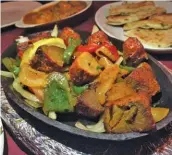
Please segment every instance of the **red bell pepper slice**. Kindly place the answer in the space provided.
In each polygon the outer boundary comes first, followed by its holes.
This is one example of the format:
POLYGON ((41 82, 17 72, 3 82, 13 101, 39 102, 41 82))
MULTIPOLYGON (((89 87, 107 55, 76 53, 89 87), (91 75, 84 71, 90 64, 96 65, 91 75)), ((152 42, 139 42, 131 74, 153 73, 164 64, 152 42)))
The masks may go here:
POLYGON ((22 59, 23 53, 23 51, 18 51, 18 54, 16 55, 18 55, 20 59, 22 59))
POLYGON ((112 44, 108 42, 105 42, 105 44, 104 42, 102 46, 104 46, 110 50, 108 51, 112 51, 111 52, 114 56, 114 57, 116 61, 119 57, 119 55, 116 47, 112 44))
POLYGON ((109 42, 104 42, 104 43, 100 45, 96 44, 94 44, 82 45, 78 46, 77 50, 80 52, 88 52, 93 53, 94 52, 101 47, 104 46, 109 49, 110 53, 111 51, 114 56, 114 58, 116 61, 119 57, 119 53, 118 55, 117 49, 114 45, 109 42))
POLYGON ((96 44, 91 44, 87 45, 82 45, 78 46, 77 50, 80 52, 91 52, 89 53, 95 52, 98 48, 102 47, 100 45, 96 44))

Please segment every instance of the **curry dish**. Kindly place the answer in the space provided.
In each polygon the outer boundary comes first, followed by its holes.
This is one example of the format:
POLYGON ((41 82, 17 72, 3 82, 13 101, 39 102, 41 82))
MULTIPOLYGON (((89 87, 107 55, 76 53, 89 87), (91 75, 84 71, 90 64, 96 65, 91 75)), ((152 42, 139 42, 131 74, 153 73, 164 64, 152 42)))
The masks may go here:
POLYGON ((26 24, 44 24, 49 22, 58 21, 59 21, 77 13, 85 8, 86 8, 87 4, 85 2, 81 1, 61 1, 58 3, 56 3, 48 6, 39 10, 29 13, 24 16, 23 21, 26 24))

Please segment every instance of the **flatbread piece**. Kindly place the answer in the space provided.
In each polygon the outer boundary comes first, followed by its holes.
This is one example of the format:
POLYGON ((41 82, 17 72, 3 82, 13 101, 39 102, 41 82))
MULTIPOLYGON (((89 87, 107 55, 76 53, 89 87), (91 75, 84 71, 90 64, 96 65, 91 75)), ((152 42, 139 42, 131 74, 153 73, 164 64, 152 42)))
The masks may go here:
POLYGON ((172 27, 171 29, 165 30, 146 29, 135 29, 127 31, 126 30, 124 34, 129 37, 136 37, 143 43, 153 47, 160 48, 158 47, 163 48, 172 47, 172 27))
POLYGON ((150 18, 150 19, 138 21, 133 22, 125 24, 123 28, 125 29, 123 30, 129 30, 138 28, 151 29, 168 29, 172 28, 172 14, 164 14, 160 15, 155 15, 150 18))
POLYGON ((122 25, 127 23, 136 21, 144 19, 156 14, 161 14, 167 11, 165 9, 160 7, 157 7, 153 10, 141 11, 128 15, 123 16, 119 15, 113 15, 107 16, 107 24, 114 25, 122 25))

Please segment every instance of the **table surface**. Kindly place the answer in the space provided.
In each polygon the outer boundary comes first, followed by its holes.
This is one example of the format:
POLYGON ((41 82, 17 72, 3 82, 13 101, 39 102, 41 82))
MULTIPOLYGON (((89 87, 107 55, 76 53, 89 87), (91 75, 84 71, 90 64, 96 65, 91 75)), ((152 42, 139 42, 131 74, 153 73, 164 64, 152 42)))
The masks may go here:
MULTIPOLYGON (((5 51, 10 44, 23 32, 24 32, 24 29, 14 28, 16 27, 9 27, 11 28, 6 28, 2 30, 1 37, 1 53, 5 51)), ((99 8, 109 2, 93 2, 93 9, 94 11, 91 17, 90 16, 87 20, 83 22, 78 24, 78 26, 73 27, 78 30, 89 31, 91 31, 93 24, 95 24, 94 17, 95 13, 98 9, 99 8)), ((15 151, 15 154, 17 155, 23 155, 27 154, 23 151, 25 150, 22 151, 21 146, 17 143, 16 142, 8 133, 9 132, 5 132, 6 134, 7 143, 6 143, 8 146, 8 151, 7 151, 9 155, 13 155, 15 151)), ((161 62, 167 67, 170 69, 172 69, 172 55, 165 54, 163 55, 151 55, 161 62)))

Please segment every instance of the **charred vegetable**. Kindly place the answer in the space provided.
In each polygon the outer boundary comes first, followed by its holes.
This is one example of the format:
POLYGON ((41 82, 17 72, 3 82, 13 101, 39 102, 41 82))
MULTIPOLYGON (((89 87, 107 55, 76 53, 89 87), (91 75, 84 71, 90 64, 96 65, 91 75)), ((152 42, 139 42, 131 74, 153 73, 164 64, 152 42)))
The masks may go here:
POLYGON ((101 103, 99 104, 104 104, 106 100, 106 93, 111 89, 112 85, 116 79, 119 71, 119 69, 118 65, 113 65, 111 66, 110 66, 104 69, 97 80, 97 84, 98 82, 96 89, 96 97, 97 97, 99 102, 101 103))
POLYGON ((90 125, 85 125, 87 126, 84 125, 80 122, 76 122, 75 126, 80 129, 93 132, 101 133, 105 132, 104 124, 103 121, 104 121, 102 117, 96 124, 90 125))
POLYGON ((23 86, 20 82, 18 78, 16 78, 13 83, 12 85, 15 90, 25 98, 34 102, 40 102, 40 100, 33 94, 23 89, 23 86))
POLYGON ((112 101, 107 104, 108 107, 105 112, 105 126, 108 132, 118 133, 137 132, 143 132, 151 130, 155 128, 155 123, 153 117, 151 113, 150 100, 149 96, 145 93, 137 93, 139 94, 135 94, 116 100, 112 101), (112 115, 111 113, 112 110, 112 115))
POLYGON ((20 67, 20 62, 15 59, 6 57, 7 58, 3 58, 2 61, 2 62, 7 69, 15 75, 19 75, 18 74, 20 70, 19 65, 20 67))
POLYGON ((96 55, 100 57, 104 57, 104 56, 108 58, 110 60, 114 62, 115 61, 119 58, 119 57, 116 47, 112 45, 109 43, 104 43, 101 47, 96 50, 96 55))
POLYGON ((34 95, 35 93, 35 95, 41 102, 42 103, 43 103, 44 97, 44 89, 43 88, 35 87, 29 87, 29 89, 34 95))
POLYGON ((132 94, 136 93, 134 89, 132 89, 132 87, 124 82, 121 82, 113 84, 111 89, 108 91, 107 96, 107 101, 113 101, 127 96, 132 94))
POLYGON ((155 122, 158 122, 165 118, 168 114, 169 113, 169 109, 168 108, 164 108, 159 107, 155 108, 151 108, 151 112, 153 116, 155 122))
POLYGON ((77 86, 73 85, 72 87, 73 91, 76 95, 80 95, 81 94, 87 89, 88 89, 89 86, 87 85, 81 86, 77 86))
POLYGON ((71 80, 75 85, 81 85, 86 84, 92 81, 97 77, 95 76, 98 76, 100 72, 101 71, 97 70, 97 66, 99 66, 99 65, 96 60, 91 54, 87 52, 83 52, 80 56, 78 56, 72 64, 72 66, 70 68, 69 72, 71 80))
POLYGON ((69 38, 68 45, 65 51, 64 52, 64 57, 63 55, 64 61, 66 64, 69 64, 73 54, 77 46, 79 46, 81 43, 81 41, 82 40, 78 39, 69 38))
POLYGON ((109 59, 105 57, 101 57, 98 61, 98 62, 101 66, 105 68, 113 64, 109 59))
POLYGON ((48 78, 48 84, 44 91, 44 106, 43 108, 45 113, 54 111, 55 112, 69 112, 73 111, 73 106, 71 102, 70 90, 69 87, 68 82, 65 76, 60 73, 56 72, 50 74, 48 78))
POLYGON ((47 74, 43 72, 38 71, 32 68, 27 64, 23 64, 20 68, 19 79, 21 83, 29 87, 45 87, 47 83, 47 79, 46 81, 48 75, 49 74, 47 74))

